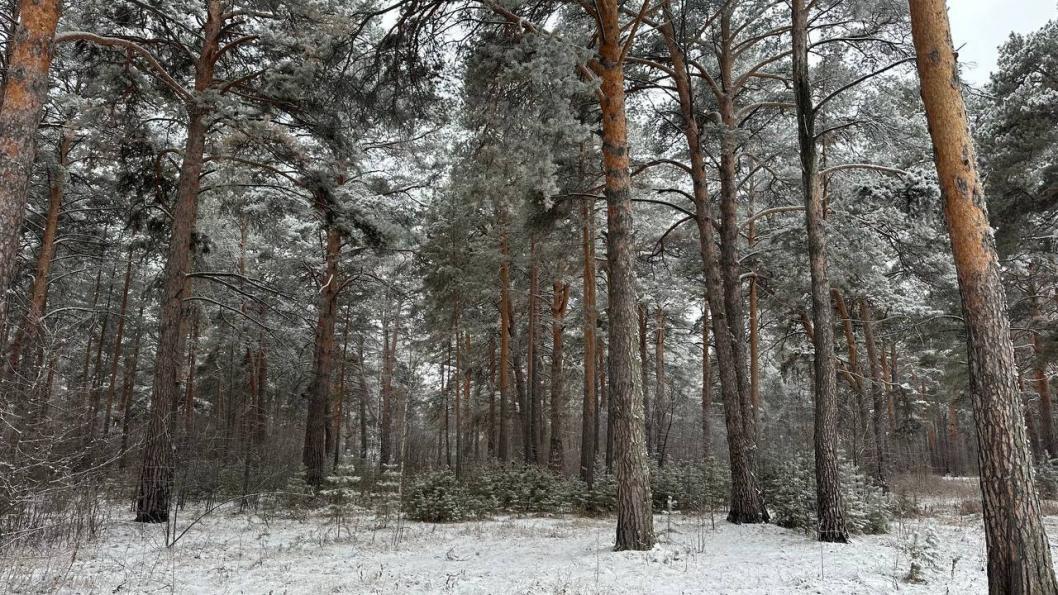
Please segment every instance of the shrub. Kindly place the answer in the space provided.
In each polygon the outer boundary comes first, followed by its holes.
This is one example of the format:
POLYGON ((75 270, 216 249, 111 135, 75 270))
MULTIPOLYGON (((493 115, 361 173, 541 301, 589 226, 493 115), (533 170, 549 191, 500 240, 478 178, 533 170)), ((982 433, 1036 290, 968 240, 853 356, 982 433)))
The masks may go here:
MULTIPOLYGON (((816 513, 816 488, 813 459, 803 454, 781 462, 767 472, 762 481, 766 496, 766 502, 774 523, 783 527, 801 529, 808 533, 814 531, 817 524, 816 513)), ((851 534, 876 534, 888 532, 893 506, 891 499, 882 489, 876 486, 853 464, 843 460, 840 464, 841 490, 845 508, 847 527, 851 534)))
POLYGON ((1058 459, 1050 459, 1038 464, 1036 471, 1036 482, 1040 497, 1044 499, 1058 499, 1058 459))
POLYGON ((411 519, 428 522, 453 522, 476 518, 485 512, 486 508, 472 493, 468 486, 458 480, 451 471, 439 471, 420 476, 413 481, 405 502, 405 510, 411 519))

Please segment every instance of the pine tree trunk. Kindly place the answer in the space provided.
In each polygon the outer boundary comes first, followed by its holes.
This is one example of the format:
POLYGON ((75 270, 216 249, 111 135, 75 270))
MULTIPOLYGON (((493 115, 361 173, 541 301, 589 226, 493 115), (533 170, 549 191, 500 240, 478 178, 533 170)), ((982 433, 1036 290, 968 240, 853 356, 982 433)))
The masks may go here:
POLYGON ((539 268, 537 242, 534 234, 530 241, 530 280, 528 301, 529 307, 527 341, 527 367, 528 385, 527 406, 524 417, 525 425, 525 463, 530 464, 538 464, 542 455, 542 410, 540 403, 542 398, 540 382, 540 363, 538 355, 539 305, 539 268))
POLYGON ((958 72, 944 0, 910 0, 911 22, 922 95, 934 149, 934 154, 961 295, 963 315, 967 329, 970 370, 970 392, 979 443, 979 465, 988 560, 989 591, 993 594, 1058 593, 1048 540, 1044 528, 1017 386, 1016 366, 998 260, 983 193, 976 170, 976 158, 958 78, 958 72))
POLYGON ((654 429, 654 453, 659 464, 663 466, 665 459, 665 445, 668 435, 661 430, 665 425, 666 407, 663 403, 665 399, 666 390, 665 385, 665 329, 666 323, 664 309, 659 306, 655 314, 655 391, 653 423, 654 429))
MULTIPOLYGON (((202 176, 203 158, 208 127, 207 117, 209 108, 196 103, 188 106, 189 120, 175 203, 171 208, 172 228, 162 276, 163 290, 159 313, 159 328, 155 370, 151 400, 151 410, 144 447, 144 455, 137 497, 136 520, 140 522, 167 522, 174 470, 173 453, 173 417, 179 398, 179 373, 184 354, 186 334, 184 326, 190 311, 186 298, 186 281, 190 266, 192 239, 196 218, 198 194, 202 176)), ((195 66, 195 94, 200 97, 213 83, 214 67, 219 55, 219 41, 223 26, 223 14, 220 0, 209 0, 207 19, 203 26, 203 46, 195 66)))
POLYGON ((126 323, 128 300, 132 276, 133 249, 130 245, 128 252, 125 275, 123 283, 122 297, 117 320, 113 349, 111 357, 103 430, 104 438, 108 436, 112 420, 112 412, 117 386, 117 373, 123 350, 124 332, 126 323))
POLYGON ((888 407, 886 396, 884 375, 874 334, 874 326, 872 309, 865 299, 861 299, 859 305, 860 319, 863 326, 865 343, 871 375, 871 394, 873 402, 873 425, 875 444, 875 455, 874 478, 877 483, 882 486, 888 486, 890 462, 889 444, 888 407))
POLYGON ((18 261, 18 246, 35 155, 36 138, 43 105, 47 95, 54 36, 61 9, 59 0, 22 0, 19 4, 18 24, 14 31, 14 36, 8 39, 9 55, 0 104, 4 107, 0 112, 0 231, 0 321, 7 318, 7 292, 13 280, 18 261))
POLYGON ((341 233, 337 225, 336 216, 322 198, 318 198, 317 208, 321 210, 325 221, 326 238, 322 286, 319 291, 318 319, 315 337, 314 362, 313 374, 307 393, 308 400, 303 459, 305 470, 305 483, 318 489, 324 480, 327 454, 327 429, 329 425, 334 369, 335 334, 338 305, 338 295, 341 282, 339 278, 339 263, 341 247, 341 233))
POLYGON ((600 36, 599 57, 600 63, 603 166, 608 213, 607 257, 610 281, 608 287, 610 361, 609 368, 611 414, 615 419, 615 459, 617 482, 617 530, 615 550, 648 550, 655 544, 651 503, 649 469, 645 440, 643 397, 639 365, 635 355, 636 287, 634 266, 633 213, 631 198, 621 31, 619 20, 620 6, 617 0, 599 0, 596 4, 600 36))
POLYGON ((549 468, 556 473, 563 473, 565 457, 564 444, 564 426, 563 421, 566 408, 566 399, 564 389, 564 374, 563 365, 564 349, 563 332, 569 294, 569 284, 556 280, 553 284, 553 296, 551 308, 552 322, 552 351, 550 421, 551 427, 549 461, 549 468))
MULTIPOLYGON (((22 322, 9 349, 8 369, 5 376, 12 381, 15 393, 21 393, 23 400, 32 394, 33 379, 37 376, 34 364, 48 293, 50 272, 55 256, 59 224, 65 192, 66 168, 69 150, 74 139, 69 128, 64 128, 57 157, 57 166, 49 172, 49 206, 32 284, 30 290, 30 302, 22 322)), ((4 311, 0 309, 0 319, 4 311)))
POLYGON ((127 461, 128 442, 130 427, 130 401, 135 387, 143 326, 143 319, 144 303, 141 301, 137 318, 137 329, 133 343, 132 353, 126 358, 124 371, 121 404, 122 425, 121 432, 121 442, 119 454, 119 469, 125 469, 127 461))
POLYGON ((364 343, 364 337, 361 333, 358 337, 358 344, 357 359, 359 391, 358 406, 359 436, 360 442, 359 457, 361 468, 366 464, 368 452, 367 402, 369 398, 369 389, 367 383, 367 376, 365 368, 364 343))
POLYGON ((842 370, 850 386, 855 393, 856 402, 853 414, 854 422, 850 431, 855 445, 854 457, 857 461, 861 455, 860 441, 866 442, 866 438, 868 434, 869 415, 867 411, 868 389, 866 384, 864 372, 859 360, 859 353, 853 325, 847 305, 841 292, 836 288, 830 288, 831 296, 841 321, 848 352, 848 368, 842 370))
POLYGON ((706 169, 692 95, 693 91, 682 49, 676 42, 669 2, 662 3, 666 19, 660 30, 670 56, 679 101, 684 134, 690 157, 696 223, 699 231, 699 245, 706 282, 706 293, 708 300, 724 409, 731 476, 731 500, 728 520, 737 523, 759 523, 768 521, 768 515, 753 473, 754 461, 753 451, 743 418, 738 365, 736 358, 736 347, 727 318, 719 257, 716 246, 710 196, 707 184, 706 169))
MULTIPOLYGON (((1033 379, 1039 399, 1039 422, 1040 441, 1047 453, 1047 459, 1058 456, 1058 445, 1053 427, 1053 413, 1052 398, 1046 369, 1047 359, 1043 352, 1039 329, 1047 327, 1047 322, 1041 318, 1039 298, 1036 294, 1030 298, 1030 314, 1032 321, 1031 343, 1033 354, 1033 379)), ((1032 284, 1032 294, 1036 293, 1036 285, 1032 284)))
POLYGON ((640 303, 637 310, 638 318, 639 360, 641 364, 641 380, 644 398, 645 431, 647 452, 652 457, 654 453, 654 445, 653 440, 654 430, 652 401, 650 397, 649 378, 649 365, 647 345, 647 325, 648 305, 640 303))
POLYGON ((498 425, 498 458, 501 463, 506 463, 509 459, 510 438, 508 434, 508 423, 510 415, 509 405, 512 401, 510 382, 511 349, 510 342, 512 331, 510 289, 510 258, 508 222, 508 216, 504 208, 499 215, 501 260, 499 273, 500 289, 500 343, 499 366, 499 393, 500 401, 498 425))
POLYGON ((710 415, 712 406, 712 375, 709 350, 710 334, 710 315, 707 303, 703 311, 702 330, 703 349, 702 360, 702 423, 703 437, 702 441, 704 459, 712 458, 712 436, 710 415))
POLYGON ((809 78, 807 13, 804 0, 793 0, 793 81, 796 100, 803 189, 806 206, 806 222, 811 280, 814 327, 813 340, 815 352, 814 382, 815 398, 815 429, 814 434, 817 501, 818 539, 828 542, 847 542, 848 536, 840 487, 837 447, 837 398, 831 299, 827 265, 825 226, 815 140, 815 115, 809 78))
POLYGON ((496 388, 496 348, 497 350, 495 337, 490 337, 488 349, 489 357, 488 380, 488 400, 486 438, 486 453, 489 460, 494 460, 497 455, 497 429, 496 388))
MULTIPOLYGON (((593 489, 595 452, 599 411, 596 405, 596 329, 597 323, 595 261, 595 242, 593 198, 585 198, 581 206, 582 233, 583 285, 583 332, 584 356, 582 416, 580 453, 580 477, 586 484, 589 490, 593 489)), ((607 462, 611 461, 608 453, 607 462)))

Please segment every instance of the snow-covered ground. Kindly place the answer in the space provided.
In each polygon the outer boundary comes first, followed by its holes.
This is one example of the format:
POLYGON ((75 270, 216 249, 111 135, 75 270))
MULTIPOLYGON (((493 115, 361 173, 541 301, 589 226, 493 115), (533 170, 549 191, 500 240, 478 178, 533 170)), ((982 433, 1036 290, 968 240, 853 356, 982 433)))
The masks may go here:
MULTIPOLYGON (((718 519, 714 528, 708 517, 659 516, 654 519, 661 543, 650 552, 611 552, 614 519, 515 517, 445 525, 408 522, 380 527, 369 517, 353 517, 338 538, 332 521, 319 517, 297 520, 216 511, 189 530, 171 549, 164 546, 164 527, 131 523, 125 511, 114 511, 103 536, 73 551, 26 553, 0 561, 0 592, 138 593, 153 592, 206 593, 889 593, 982 593, 986 591, 983 536, 979 516, 950 516, 895 522, 889 535, 858 537, 849 545, 821 545, 803 534, 772 526, 733 526, 718 519), (927 571, 927 584, 909 584, 903 580, 910 564, 904 543, 931 526, 939 539, 936 551, 937 568, 927 571)), ((1058 536, 1058 518, 1048 518, 1049 535, 1058 536)), ((177 523, 180 531, 191 517, 186 514, 177 523)))

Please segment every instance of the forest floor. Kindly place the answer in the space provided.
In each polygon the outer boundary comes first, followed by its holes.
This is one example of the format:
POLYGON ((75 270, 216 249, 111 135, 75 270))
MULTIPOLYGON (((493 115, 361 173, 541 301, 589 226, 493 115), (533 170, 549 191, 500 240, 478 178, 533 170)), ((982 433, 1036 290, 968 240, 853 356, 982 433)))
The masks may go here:
MULTIPOLYGON (((165 526, 134 524, 125 510, 113 510, 100 537, 74 550, 21 552, 0 560, 0 592, 142 593, 147 592, 213 593, 581 593, 982 593, 987 590, 981 517, 963 495, 914 494, 914 504, 922 513, 894 521, 889 535, 855 537, 849 545, 819 544, 803 533, 774 526, 735 526, 708 516, 659 515, 654 518, 660 544, 648 552, 611 552, 615 524, 612 518, 548 517, 503 517, 484 521, 447 524, 382 522, 366 515, 349 516, 339 536, 333 519, 325 517, 292 518, 218 511, 201 519, 170 548, 165 547, 165 526), (910 566, 908 543, 922 543, 928 527, 938 540, 930 549, 936 566, 926 569, 923 584, 905 582, 910 566)), ((1052 544, 1058 536, 1058 516, 1046 518, 1052 544)), ((195 517, 189 510, 176 523, 178 533, 195 517)))

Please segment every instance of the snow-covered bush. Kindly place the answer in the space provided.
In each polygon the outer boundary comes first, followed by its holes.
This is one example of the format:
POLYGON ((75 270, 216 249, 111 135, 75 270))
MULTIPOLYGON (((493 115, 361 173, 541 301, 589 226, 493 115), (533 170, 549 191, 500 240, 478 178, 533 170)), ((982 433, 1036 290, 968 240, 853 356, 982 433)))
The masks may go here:
POLYGON ((729 478, 726 470, 713 459, 703 463, 673 462, 660 467, 652 467, 651 480, 653 507, 655 512, 667 511, 671 497, 673 510, 702 511, 720 506, 725 502, 729 489, 729 478))
POLYGON ((533 513, 555 513, 572 512, 576 489, 574 483, 570 480, 555 474, 544 468, 533 466, 522 467, 491 467, 483 469, 475 474, 472 484, 475 491, 481 498, 495 501, 497 508, 503 511, 533 513))
POLYGON ((319 491, 319 495, 327 500, 327 511, 334 521, 339 536, 343 525, 355 498, 357 494, 357 487, 361 478, 357 476, 355 466, 348 464, 340 464, 325 480, 319 491))
POLYGON ((460 481, 451 471, 439 471, 418 476, 412 483, 405 500, 405 509, 411 519, 427 522, 453 522, 477 518, 491 511, 491 506, 474 494, 467 483, 460 481))
POLYGON ((586 483, 578 479, 575 482, 574 499, 573 503, 576 510, 582 514, 593 515, 612 513, 616 510, 616 480, 614 475, 605 473, 602 468, 597 468, 594 477, 593 488, 589 490, 586 483))
MULTIPOLYGON (((808 533, 814 531, 816 526, 816 488, 813 459, 808 455, 799 454, 794 457, 778 463, 765 474, 762 483, 765 489, 766 503, 773 522, 783 527, 801 529, 808 533)), ((875 486, 853 463, 842 460, 840 474, 842 494, 848 531, 855 534, 876 534, 888 532, 893 512, 893 503, 880 487, 875 486)))
POLYGON ((939 539, 932 527, 927 526, 919 530, 911 532, 900 546, 901 550, 909 557, 910 564, 908 573, 905 577, 905 581, 913 583, 926 583, 926 571, 939 569, 939 555, 938 551, 939 539))

